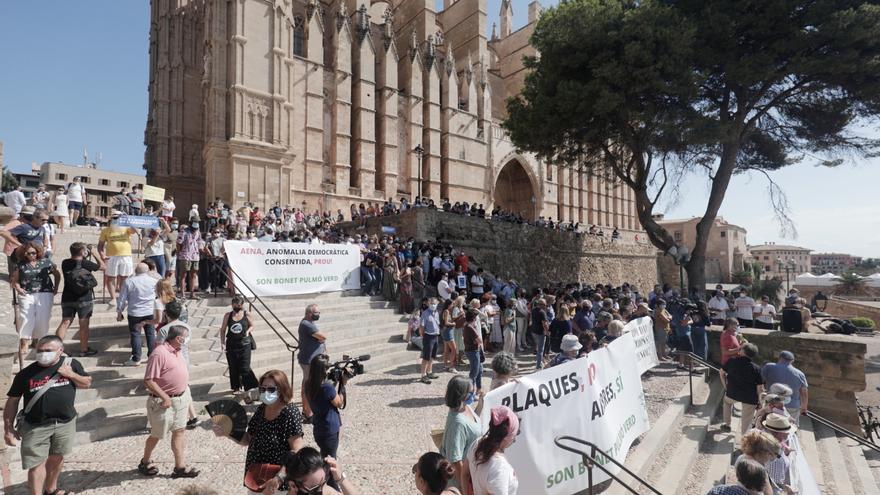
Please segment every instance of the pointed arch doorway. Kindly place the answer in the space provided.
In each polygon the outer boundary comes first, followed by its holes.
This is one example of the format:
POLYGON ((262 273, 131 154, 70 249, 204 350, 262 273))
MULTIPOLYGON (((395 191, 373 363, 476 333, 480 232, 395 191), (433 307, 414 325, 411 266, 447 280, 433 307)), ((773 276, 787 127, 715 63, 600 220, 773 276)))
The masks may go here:
POLYGON ((530 176, 521 162, 514 158, 507 162, 498 175, 494 190, 494 205, 498 206, 507 211, 520 214, 527 220, 531 221, 535 220, 536 202, 536 192, 530 176))

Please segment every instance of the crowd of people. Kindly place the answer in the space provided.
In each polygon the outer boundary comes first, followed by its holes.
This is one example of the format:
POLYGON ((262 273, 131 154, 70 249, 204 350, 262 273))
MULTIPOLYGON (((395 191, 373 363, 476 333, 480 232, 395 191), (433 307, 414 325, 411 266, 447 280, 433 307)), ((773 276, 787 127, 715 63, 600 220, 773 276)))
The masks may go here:
MULTIPOLYGON (((776 315, 768 301, 755 302, 743 291, 732 301, 721 291, 705 303, 693 294, 694 304, 670 287, 657 285, 646 296, 629 284, 561 284, 528 290, 515 280, 502 280, 477 265, 465 252, 439 240, 431 241, 340 230, 343 214, 274 206, 264 211, 249 204, 235 210, 218 198, 203 210, 193 204, 186 223, 178 222, 172 197, 155 210, 133 201, 113 212, 110 224, 101 231, 97 247, 75 242, 59 268, 52 259, 51 234, 46 228, 48 208, 23 206, 17 219, 2 231, 18 312, 20 371, 10 392, 4 419, 7 444, 21 440, 29 455, 21 457, 37 493, 56 493, 63 456, 71 452, 75 420, 75 389, 92 386, 87 370, 69 355, 93 356, 88 329, 100 283, 94 273, 104 271, 103 285, 119 321, 127 320, 132 352, 125 366, 143 365, 141 335, 146 339, 147 355, 144 382, 148 395, 145 411, 151 428, 137 470, 146 477, 160 472, 151 457, 160 441, 169 436, 175 462, 171 477, 198 477, 199 471, 185 462, 185 431, 198 423, 188 385, 190 329, 186 322, 186 301, 204 297, 208 291, 233 297, 217 333, 227 359, 231 394, 246 403, 260 402, 239 444, 247 447, 244 478, 252 492, 272 493, 286 485, 303 493, 358 493, 339 466, 338 455, 344 389, 328 379, 327 335, 319 329, 320 308, 310 303, 299 326, 302 408, 295 406, 287 375, 274 369, 257 378, 250 366, 256 322, 231 282, 222 243, 228 239, 354 244, 360 248, 362 292, 395 301, 400 312, 410 315, 406 341, 421 348, 420 380, 427 383, 441 378, 433 369, 436 360, 449 375, 445 399, 449 411, 439 453, 425 453, 413 467, 417 489, 424 494, 516 494, 516 477, 503 452, 516 440, 518 417, 503 406, 490 410, 488 426, 480 423, 484 359, 491 358, 493 389, 517 376, 516 354, 533 354, 536 370, 580 358, 622 336, 627 321, 651 316, 659 359, 672 361, 670 347, 708 359, 707 325, 723 323, 720 354, 725 388, 723 431, 730 431, 732 404, 740 402, 743 457, 735 466, 741 486, 757 494, 770 485, 785 490, 788 470, 780 468, 790 452, 785 436, 793 432, 808 404, 807 383, 788 351, 780 353, 778 362, 759 367, 754 361, 758 351, 736 331, 741 327, 762 324, 776 315), (139 230, 120 224, 121 215, 138 213, 158 216, 158 228, 139 230), (74 318, 79 322, 79 353, 64 351, 64 337, 74 318), (61 325, 49 334, 54 295, 61 291, 61 325), (314 448, 306 446, 302 424, 313 424, 314 448), (135 264, 132 237, 140 238, 143 258, 135 264), (16 426, 15 414, 23 397, 25 410, 22 428, 16 426), (36 361, 25 367, 28 347, 34 346, 36 361), (265 465, 284 467, 265 477, 265 465), (41 401, 58 405, 32 409, 41 401), (467 377, 456 373, 467 366, 467 377)), ((393 213, 410 206, 404 201, 351 209, 351 220, 393 213)), ((442 210, 486 217, 481 205, 443 203, 442 210)), ((497 208, 490 216, 498 221, 512 221, 497 208)), ((689 369, 686 358, 679 357, 678 368, 689 369)))

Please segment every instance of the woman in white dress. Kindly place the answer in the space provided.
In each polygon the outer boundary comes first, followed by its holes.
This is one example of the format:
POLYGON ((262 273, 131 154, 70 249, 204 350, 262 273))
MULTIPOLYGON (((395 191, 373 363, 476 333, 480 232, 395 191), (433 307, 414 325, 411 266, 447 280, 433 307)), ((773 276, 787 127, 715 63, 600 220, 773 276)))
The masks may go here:
POLYGON ((53 199, 53 208, 54 210, 52 214, 55 222, 58 225, 59 233, 63 233, 69 216, 68 207, 68 203, 69 199, 64 188, 59 188, 55 193, 53 199))

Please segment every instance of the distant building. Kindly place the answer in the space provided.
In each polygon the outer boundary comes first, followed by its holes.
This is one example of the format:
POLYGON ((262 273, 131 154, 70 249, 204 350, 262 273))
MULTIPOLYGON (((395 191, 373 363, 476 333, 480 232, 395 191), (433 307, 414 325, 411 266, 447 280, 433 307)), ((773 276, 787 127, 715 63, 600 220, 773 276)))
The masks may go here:
POLYGON ((52 192, 71 183, 74 177, 80 177, 81 181, 87 192, 88 204, 85 209, 84 216, 101 220, 108 220, 114 205, 113 197, 123 189, 130 190, 134 185, 143 186, 146 182, 144 176, 99 169, 93 164, 81 165, 71 165, 53 162, 45 162, 38 167, 32 164, 32 173, 39 174, 41 184, 45 185, 47 191, 52 192))
MULTIPOLYGON (((746 237, 747 231, 742 227, 727 222, 721 217, 717 217, 710 230, 706 251, 705 274, 707 283, 730 283, 733 274, 744 269, 744 265, 749 257, 746 237)), ((696 241, 696 224, 700 221, 700 217, 695 217, 688 219, 671 219, 667 220, 660 217, 656 221, 671 233, 676 243, 686 246, 692 250, 696 241)), ((670 279, 662 278, 666 283, 671 279, 677 280, 677 268, 672 267, 675 273, 669 272, 668 267, 662 266, 674 264, 669 256, 660 257, 661 273, 670 273, 670 279)))
POLYGON ((766 243, 762 245, 749 246, 749 250, 754 260, 762 265, 763 278, 769 278, 778 277, 785 280, 786 274, 786 266, 789 266, 789 273, 791 277, 811 271, 811 249, 788 245, 778 245, 774 243, 766 243))
POLYGON ((818 253, 811 255, 812 273, 816 275, 821 275, 826 273, 830 273, 839 275, 852 270, 853 267, 861 263, 863 258, 847 254, 835 253, 818 253))
POLYGON ((31 172, 12 172, 12 174, 17 180, 25 197, 30 199, 32 195, 37 189, 40 184, 40 174, 31 172))

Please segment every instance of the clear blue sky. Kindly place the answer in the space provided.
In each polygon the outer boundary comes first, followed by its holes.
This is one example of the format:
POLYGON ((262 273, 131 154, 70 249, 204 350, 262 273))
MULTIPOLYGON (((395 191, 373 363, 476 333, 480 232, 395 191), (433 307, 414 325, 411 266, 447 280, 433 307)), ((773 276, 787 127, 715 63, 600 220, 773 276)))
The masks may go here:
MULTIPOLYGON (((5 144, 5 164, 15 170, 27 170, 31 162, 56 161, 81 164, 83 147, 87 147, 91 161, 101 151, 104 167, 129 172, 141 172, 147 93, 149 4, 148 0, 50 0, 5 2, 0 17, 0 138, 5 144)), ((785 187, 800 236, 796 240, 780 238, 770 211, 763 177, 735 177, 720 212, 727 220, 747 228, 750 243, 772 242, 797 244, 819 251, 836 251, 880 258, 880 203, 876 200, 880 186, 880 166, 874 161, 828 170, 806 164, 793 166, 773 174, 774 179, 785 187)), ((695 176, 687 180, 681 200, 665 212, 669 218, 702 215, 708 190, 706 181, 695 176)), ((526 23, 528 0, 513 0, 515 30, 526 23)), ((501 0, 488 0, 489 30, 498 17, 501 0)), ((558 1, 543 0, 545 7, 558 1)))

